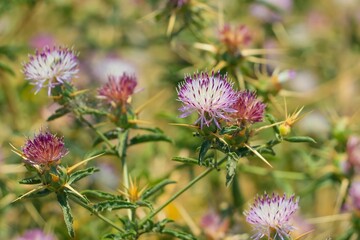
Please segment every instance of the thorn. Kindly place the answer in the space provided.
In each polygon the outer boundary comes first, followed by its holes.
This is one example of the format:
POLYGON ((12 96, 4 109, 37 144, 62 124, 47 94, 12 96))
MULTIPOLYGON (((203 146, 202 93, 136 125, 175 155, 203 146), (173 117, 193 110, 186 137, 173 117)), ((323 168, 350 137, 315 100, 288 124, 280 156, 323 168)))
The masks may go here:
POLYGON ((269 166, 272 168, 273 168, 271 164, 256 150, 254 149, 250 146, 245 143, 244 144, 245 146, 257 156, 262 160, 269 166))

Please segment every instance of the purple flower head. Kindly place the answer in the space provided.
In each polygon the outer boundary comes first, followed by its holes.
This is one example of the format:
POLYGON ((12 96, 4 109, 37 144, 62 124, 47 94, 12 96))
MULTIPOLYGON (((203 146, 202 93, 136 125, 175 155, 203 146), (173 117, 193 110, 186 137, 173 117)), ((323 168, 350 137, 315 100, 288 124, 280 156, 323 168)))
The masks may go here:
POLYGON ((130 98, 134 92, 137 85, 137 81, 135 76, 133 75, 129 75, 125 73, 122 74, 124 75, 118 77, 111 75, 109 77, 108 83, 106 83, 103 87, 98 90, 99 96, 103 97, 111 104, 122 106, 124 110, 130 98))
POLYGON ((55 240, 56 238, 51 234, 46 234, 40 229, 32 229, 27 231, 21 236, 16 238, 16 240, 55 240))
POLYGON ((25 163, 32 165, 48 165, 54 163, 58 163, 68 152, 64 145, 63 138, 60 138, 54 135, 49 132, 41 132, 32 139, 28 139, 22 149, 24 155, 24 159, 25 163))
POLYGON ((356 209, 360 211, 360 181, 353 181, 351 185, 349 191, 349 195, 351 198, 352 206, 356 209))
POLYGON ((346 148, 347 156, 348 163, 355 168, 355 169, 360 170, 360 138, 356 136, 350 136, 348 139, 346 148))
POLYGON ((281 197, 281 196, 273 193, 271 196, 266 193, 262 196, 258 196, 255 200, 249 211, 245 211, 244 214, 248 223, 252 224, 255 232, 256 232, 251 238, 258 240, 266 236, 267 238, 272 239, 276 239, 278 238, 283 239, 289 237, 289 233, 295 228, 289 224, 289 220, 298 208, 298 199, 293 195, 287 198, 285 194, 281 197))
POLYGON ((39 92, 41 88, 46 87, 48 88, 48 94, 50 97, 51 89, 58 85, 71 81, 73 77, 77 74, 78 70, 78 65, 77 56, 71 49, 58 47, 60 48, 52 47, 54 48, 45 47, 41 53, 37 51, 35 55, 29 55, 29 61, 23 65, 23 71, 25 75, 26 80, 29 80, 31 84, 36 86, 35 94, 39 92))
POLYGON ((236 100, 236 94, 232 87, 232 84, 228 82, 227 75, 221 76, 219 72, 216 76, 213 72, 210 76, 204 72, 195 74, 192 78, 190 75, 185 76, 185 81, 179 84, 177 90, 178 96, 178 100, 182 102, 183 106, 179 110, 183 113, 179 116, 183 118, 188 116, 195 111, 199 113, 199 117, 194 124, 200 123, 201 129, 205 123, 208 127, 213 121, 219 129, 220 127, 218 120, 224 119, 228 119, 227 114, 235 112, 235 110, 231 107, 236 100))
POLYGON ((264 110, 265 112, 266 105, 259 100, 257 98, 256 93, 251 91, 246 90, 244 91, 239 91, 237 94, 236 102, 233 104, 232 108, 236 110, 236 112, 232 114, 231 115, 234 121, 238 124, 245 122, 251 123, 260 122, 263 120, 264 110))
POLYGON ((220 31, 220 41, 232 52, 234 52, 242 48, 247 46, 251 43, 252 39, 252 37, 248 27, 244 25, 240 25, 232 29, 230 25, 226 24, 220 31))

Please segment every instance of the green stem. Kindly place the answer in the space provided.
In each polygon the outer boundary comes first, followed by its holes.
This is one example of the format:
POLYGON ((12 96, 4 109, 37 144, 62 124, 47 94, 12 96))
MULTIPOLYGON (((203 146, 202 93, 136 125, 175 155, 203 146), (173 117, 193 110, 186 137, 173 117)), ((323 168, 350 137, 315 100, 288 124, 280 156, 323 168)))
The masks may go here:
POLYGON ((106 136, 98 130, 88 121, 81 115, 80 115, 79 119, 94 131, 104 142, 108 145, 110 149, 113 149, 113 146, 106 136))
MULTIPOLYGON (((217 168, 209 168, 206 170, 198 176, 188 183, 185 187, 181 189, 177 192, 169 199, 158 208, 152 212, 141 221, 139 225, 141 226, 142 225, 147 221, 152 218, 167 206, 173 201, 190 188, 196 183, 207 175, 215 169, 217 168)), ((227 157, 226 155, 225 157, 221 159, 218 163, 218 167, 219 166, 224 162, 226 161, 227 157)))
POLYGON ((122 233, 125 231, 120 227, 118 226, 109 219, 97 212, 91 207, 89 206, 85 203, 81 201, 75 197, 73 197, 70 193, 69 196, 71 200, 72 200, 81 206, 88 210, 93 214, 116 229, 120 232, 122 233))
MULTIPOLYGON (((121 160, 123 175, 123 181, 124 187, 128 190, 130 185, 129 184, 129 176, 128 169, 126 161, 126 156, 127 144, 128 140, 129 130, 124 130, 124 132, 119 131, 118 140, 117 152, 118 156, 121 160)), ((128 208, 128 214, 130 221, 133 219, 133 215, 130 208, 129 210, 128 208)))

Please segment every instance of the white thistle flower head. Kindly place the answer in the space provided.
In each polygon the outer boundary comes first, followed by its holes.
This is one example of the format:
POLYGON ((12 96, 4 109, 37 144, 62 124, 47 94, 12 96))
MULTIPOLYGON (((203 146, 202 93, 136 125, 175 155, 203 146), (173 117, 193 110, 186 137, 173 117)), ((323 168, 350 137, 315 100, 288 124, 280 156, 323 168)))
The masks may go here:
POLYGON ((189 75, 185 76, 185 81, 179 84, 177 90, 178 96, 178 100, 182 102, 183 106, 179 109, 182 113, 180 116, 181 118, 189 116, 192 112, 198 112, 199 117, 194 124, 200 123, 200 127, 203 128, 204 124, 209 126, 213 121, 217 127, 220 128, 219 120, 228 119, 228 113, 237 112, 231 107, 236 100, 236 93, 233 89, 232 84, 227 81, 227 74, 223 76, 219 73, 215 75, 213 71, 211 75, 202 72, 196 74, 192 77, 189 75))
POLYGON ((55 47, 51 48, 45 47, 42 52, 36 51, 35 55, 29 55, 29 62, 23 64, 23 72, 25 75, 26 80, 30 80, 30 84, 35 85, 35 94, 39 92, 41 88, 48 87, 48 95, 51 96, 51 89, 58 85, 71 81, 73 77, 77 74, 78 70, 78 62, 77 55, 74 51, 67 48, 55 47))
POLYGON ((283 240, 288 238, 290 233, 294 228, 289 222, 290 219, 299 207, 298 205, 299 199, 293 195, 287 198, 285 194, 281 197, 281 196, 273 193, 271 196, 266 193, 262 196, 258 196, 255 200, 249 211, 245 211, 244 214, 248 223, 252 224, 255 232, 256 232, 252 237, 252 239, 258 240, 264 237, 268 237, 270 239, 281 239, 283 240))

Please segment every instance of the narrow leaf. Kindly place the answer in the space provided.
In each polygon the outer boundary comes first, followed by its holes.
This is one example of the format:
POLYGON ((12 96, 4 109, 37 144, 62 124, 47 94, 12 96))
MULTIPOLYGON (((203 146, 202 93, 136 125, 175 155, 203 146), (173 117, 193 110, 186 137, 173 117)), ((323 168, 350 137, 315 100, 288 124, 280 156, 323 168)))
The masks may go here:
MULTIPOLYGON (((103 135, 109 140, 112 140, 117 138, 118 136, 118 130, 114 129, 116 130, 111 130, 107 132, 106 131, 103 135)), ((94 140, 93 145, 94 146, 98 145, 98 144, 103 142, 103 139, 100 137, 98 137, 94 140)))
POLYGON ((26 178, 19 181, 20 184, 37 184, 41 183, 41 179, 37 176, 33 176, 33 177, 26 178))
POLYGON ((142 194, 141 198, 145 200, 146 199, 148 198, 157 192, 163 189, 166 185, 175 183, 177 182, 173 181, 165 179, 165 180, 162 181, 153 187, 148 189, 142 194))
POLYGON ((209 140, 205 140, 202 144, 200 148, 199 157, 199 163, 200 165, 203 161, 207 152, 211 147, 211 141, 209 140))
POLYGON ((54 114, 53 114, 49 117, 48 117, 47 121, 51 121, 55 119, 59 118, 65 115, 71 111, 68 108, 64 107, 61 108, 57 109, 54 114))
POLYGON ((139 206, 146 207, 150 209, 152 211, 154 210, 151 202, 147 201, 138 201, 135 203, 139 206))
POLYGON ((238 157, 236 153, 232 152, 231 151, 228 155, 226 166, 226 186, 228 187, 231 183, 233 181, 235 174, 236 176, 236 171, 238 160, 239 157, 238 157))
POLYGON ((57 198, 60 205, 62 209, 64 217, 64 220, 69 234, 73 239, 75 235, 73 227, 73 218, 67 195, 63 192, 57 194, 57 198))
POLYGON ((1 62, 0 63, 0 69, 12 75, 13 76, 15 76, 15 72, 8 66, 1 62))
POLYGON ((306 136, 295 136, 293 137, 288 137, 284 138, 285 141, 292 142, 303 142, 312 143, 316 143, 316 142, 313 138, 306 136))
POLYGON ((170 142, 171 144, 172 140, 169 137, 163 134, 146 134, 144 135, 140 135, 134 136, 134 137, 130 139, 129 145, 133 145, 142 143, 149 142, 161 141, 170 142))
POLYGON ((107 201, 101 202, 94 205, 93 207, 95 211, 104 211, 106 210, 111 211, 117 209, 133 209, 137 208, 137 205, 123 200, 109 200, 107 201))
MULTIPOLYGON (((268 121, 272 124, 275 124, 276 122, 276 120, 273 115, 272 115, 268 113, 265 115, 265 116, 268 121)), ((277 134, 280 134, 280 131, 278 125, 275 125, 272 127, 277 134)))
POLYGON ((122 196, 118 195, 116 195, 101 191, 97 190, 85 190, 81 192, 84 195, 88 197, 100 198, 101 199, 108 200, 112 200, 119 199, 124 200, 122 196))
POLYGON ((69 178, 68 184, 71 184, 78 181, 83 178, 93 174, 94 173, 99 171, 99 169, 94 167, 90 167, 82 170, 79 170, 71 174, 69 178))
POLYGON ((221 129, 220 134, 221 135, 227 134, 231 134, 238 131, 243 130, 240 127, 236 126, 231 126, 229 127, 225 127, 221 129))
POLYGON ((195 164, 197 165, 199 161, 197 159, 184 157, 173 157, 172 160, 175 161, 184 163, 189 164, 195 164))

